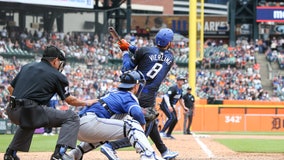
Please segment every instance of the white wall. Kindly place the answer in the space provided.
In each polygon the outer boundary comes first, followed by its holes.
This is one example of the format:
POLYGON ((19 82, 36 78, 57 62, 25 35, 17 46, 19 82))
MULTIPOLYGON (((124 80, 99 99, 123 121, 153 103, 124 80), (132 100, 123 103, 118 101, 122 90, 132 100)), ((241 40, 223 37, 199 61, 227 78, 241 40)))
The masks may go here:
MULTIPOLYGON (((85 21, 89 21, 94 22, 95 20, 95 13, 67 13, 69 14, 64 14, 64 33, 75 31, 93 32, 95 31, 95 27, 92 29, 84 29, 84 25, 85 21)), ((30 24, 34 22, 35 23, 43 23, 39 20, 43 18, 42 17, 38 17, 38 22, 36 22, 36 18, 32 16, 26 16, 26 28, 29 30, 34 31, 35 29, 30 27, 30 24)), ((19 21, 19 14, 17 13, 14 14, 14 20, 17 27, 19 24, 18 19, 19 21)), ((103 24, 103 13, 99 13, 99 23, 103 24)), ((56 32, 57 30, 57 25, 55 20, 53 27, 53 31, 56 32)), ((2 29, 5 25, 4 26, 0 26, 0 30, 2 30, 2 29)))
MULTIPOLYGON (((84 26, 85 21, 90 21, 94 22, 95 20, 95 14, 93 13, 79 13, 75 14, 71 13, 69 14, 65 14, 64 17, 64 31, 65 33, 75 31, 79 31, 94 32, 95 30, 95 26, 94 29, 90 29, 88 30, 83 28, 84 26)), ((103 15, 101 12, 99 15, 99 23, 103 23, 103 15)))

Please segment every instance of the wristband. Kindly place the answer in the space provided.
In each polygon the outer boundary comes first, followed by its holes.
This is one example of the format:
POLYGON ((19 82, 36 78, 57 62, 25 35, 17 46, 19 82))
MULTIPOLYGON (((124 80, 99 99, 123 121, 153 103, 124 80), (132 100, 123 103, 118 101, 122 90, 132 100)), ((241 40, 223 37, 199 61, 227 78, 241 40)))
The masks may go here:
POLYGON ((135 52, 137 48, 136 46, 132 45, 130 45, 128 49, 129 49, 130 52, 135 53, 135 52))
POLYGON ((122 56, 122 58, 125 54, 129 54, 128 51, 123 51, 122 56))

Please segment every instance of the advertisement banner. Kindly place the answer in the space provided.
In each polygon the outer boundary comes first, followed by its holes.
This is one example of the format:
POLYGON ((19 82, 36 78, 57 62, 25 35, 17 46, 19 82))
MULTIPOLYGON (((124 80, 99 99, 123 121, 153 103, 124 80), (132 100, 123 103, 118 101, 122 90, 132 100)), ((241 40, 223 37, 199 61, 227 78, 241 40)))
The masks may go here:
MULTIPOLYGON (((131 20, 131 30, 133 31, 137 31, 143 33, 147 32, 154 33, 158 31, 159 29, 167 27, 172 29, 174 32, 186 35, 188 34, 189 24, 189 19, 188 15, 178 15, 180 16, 174 15, 132 15, 131 20)), ((225 16, 205 16, 204 19, 204 32, 205 36, 208 35, 228 35, 229 31, 229 25, 227 22, 227 17, 225 16)), ((201 23, 197 24, 197 29, 200 30, 201 28, 200 24, 201 23)))
POLYGON ((257 7, 256 21, 259 22, 284 22, 284 7, 257 7))
POLYGON ((83 8, 93 8, 94 4, 94 1, 92 0, 43 0, 45 1, 41 0, 0 0, 0 2, 20 3, 28 4, 41 5, 57 6, 66 7, 83 8))

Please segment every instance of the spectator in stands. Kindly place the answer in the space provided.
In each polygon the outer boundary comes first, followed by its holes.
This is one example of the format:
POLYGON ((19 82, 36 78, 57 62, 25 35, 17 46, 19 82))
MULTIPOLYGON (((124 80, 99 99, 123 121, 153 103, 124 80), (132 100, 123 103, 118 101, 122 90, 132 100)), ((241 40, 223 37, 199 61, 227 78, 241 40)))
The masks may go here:
POLYGON ((3 53, 7 52, 6 51, 5 46, 4 44, 0 44, 0 54, 3 53))
POLYGON ((2 28, 1 35, 2 38, 7 38, 8 36, 8 32, 5 26, 2 28))
POLYGON ((204 57, 202 61, 202 65, 203 69, 208 69, 206 68, 210 69, 211 67, 210 59, 205 57, 204 57))
MULTIPOLYGON (((219 68, 217 54, 220 58, 220 66, 221 68, 217 74, 207 71, 203 72, 203 74, 197 76, 197 91, 199 88, 202 92, 197 92, 201 98, 205 98, 210 94, 215 94, 216 97, 226 99, 230 97, 241 99, 248 93, 243 89, 247 89, 249 85, 251 85, 254 78, 245 76, 248 74, 242 70, 242 69, 246 69, 249 65, 251 53, 254 47, 253 43, 248 44, 247 40, 242 39, 238 39, 236 43, 237 47, 229 51, 225 47, 216 45, 216 40, 210 39, 207 47, 208 51, 212 57, 204 55, 207 58, 214 64, 216 68, 219 68), (229 68, 222 68, 228 66, 229 62, 234 63, 234 58, 238 58, 235 61, 236 67, 241 69, 241 70, 230 76, 224 73, 229 68), (244 80, 240 82, 234 81, 228 84, 230 80, 240 78, 239 73, 240 72, 244 80), (212 86, 210 82, 212 78, 216 80, 217 86, 212 86), (240 96, 232 96, 232 91, 236 92, 237 91, 240 96), (233 84, 237 85, 240 87, 233 90, 231 86, 233 84)), ((79 53, 83 53, 82 47, 86 39, 88 40, 85 43, 87 53, 92 53, 93 57, 93 61, 96 66, 95 70, 93 67, 85 70, 85 68, 80 71, 82 79, 90 79, 94 83, 101 84, 102 78, 109 79, 113 78, 112 72, 105 72, 105 70, 119 70, 118 68, 108 69, 105 67, 100 67, 105 65, 104 63, 98 64, 99 59, 98 55, 106 57, 106 64, 109 57, 114 58, 120 58, 121 54, 120 50, 116 45, 116 44, 109 40, 107 36, 103 37, 100 42, 97 35, 93 37, 90 35, 83 34, 78 36, 73 33, 66 33, 62 42, 57 38, 52 41, 51 33, 49 33, 42 29, 37 30, 37 36, 26 29, 22 31, 13 31, 15 35, 21 35, 18 37, 20 48, 23 50, 27 50, 25 47, 24 40, 28 38, 34 40, 34 46, 38 43, 41 47, 39 53, 49 44, 56 44, 68 51, 68 56, 74 56, 76 49, 79 53), (87 78, 86 72, 92 72, 91 76, 87 78), (43 36, 39 36, 41 31, 43 36), (39 43, 35 40, 39 38, 39 43), (105 77, 101 76, 105 74, 105 77)), ((3 81, 9 81, 9 77, 12 72, 7 73, 7 70, 14 68, 11 62, 11 59, 5 60, 5 65, 2 66, 6 75, 2 77, 3 81)), ((278 50, 283 44, 283 38, 275 39, 270 40, 276 42, 277 55, 272 59, 280 65, 284 60, 280 61, 279 55, 281 54, 278 50)), ((268 41, 264 42, 260 38, 255 46, 259 48, 260 53, 263 48, 263 52, 269 53, 268 50, 271 46, 267 47, 268 41)), ((135 37, 134 43, 145 46, 146 45, 152 46, 154 41, 140 38, 142 37, 135 37)), ((72 69, 68 71, 66 66, 66 75, 69 74, 68 78, 73 79, 70 81, 77 81, 78 77, 75 70, 72 69)), ((1 51, 1 44, 5 45, 9 44, 7 38, 11 38, 11 42, 15 42, 15 40, 8 36, 12 34, 7 32, 7 37, 0 39, 0 53, 1 51)), ((185 59, 188 58, 186 53, 177 47, 174 52, 175 56, 179 56, 185 59)), ((103 86, 97 85, 97 89, 91 88, 91 91, 83 90, 84 95, 89 92, 96 95, 103 86)), ((283 85, 278 84, 278 87, 274 87, 275 91, 272 96, 280 95, 283 85)), ((85 54, 78 54, 78 59, 85 59, 87 55, 85 54)), ((251 75, 259 72, 253 66, 251 75)), ((19 65, 26 63, 26 61, 19 60, 19 65)), ((71 61, 69 65, 75 65, 71 61)), ((251 64, 255 64, 255 61, 251 64)), ((197 74, 201 74, 198 71, 197 74)), ((270 51, 272 55, 271 48, 270 51)), ((107 88, 111 86, 106 86, 107 88)))

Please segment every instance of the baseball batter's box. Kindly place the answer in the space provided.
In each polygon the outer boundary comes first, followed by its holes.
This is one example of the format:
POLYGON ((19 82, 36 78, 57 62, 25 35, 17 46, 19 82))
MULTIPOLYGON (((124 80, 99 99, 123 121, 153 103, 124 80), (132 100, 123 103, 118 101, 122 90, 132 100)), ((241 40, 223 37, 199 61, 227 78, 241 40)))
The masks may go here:
MULTIPOLYGON (((265 131, 276 131, 274 132, 284 131, 284 102, 274 102, 252 101, 237 101, 239 102, 231 101, 231 103, 228 101, 221 105, 209 105, 202 100, 196 100, 196 107, 191 130, 194 131, 265 131)), ((184 117, 183 115, 184 111, 178 104, 176 109, 178 116, 178 123, 175 128, 175 131, 183 131, 183 125, 184 117)), ((162 128, 166 120, 166 117, 161 110, 159 110, 159 106, 157 105, 157 109, 158 109, 160 113, 159 118, 159 128, 162 128)), ((157 98, 157 104, 161 101, 157 98)))

